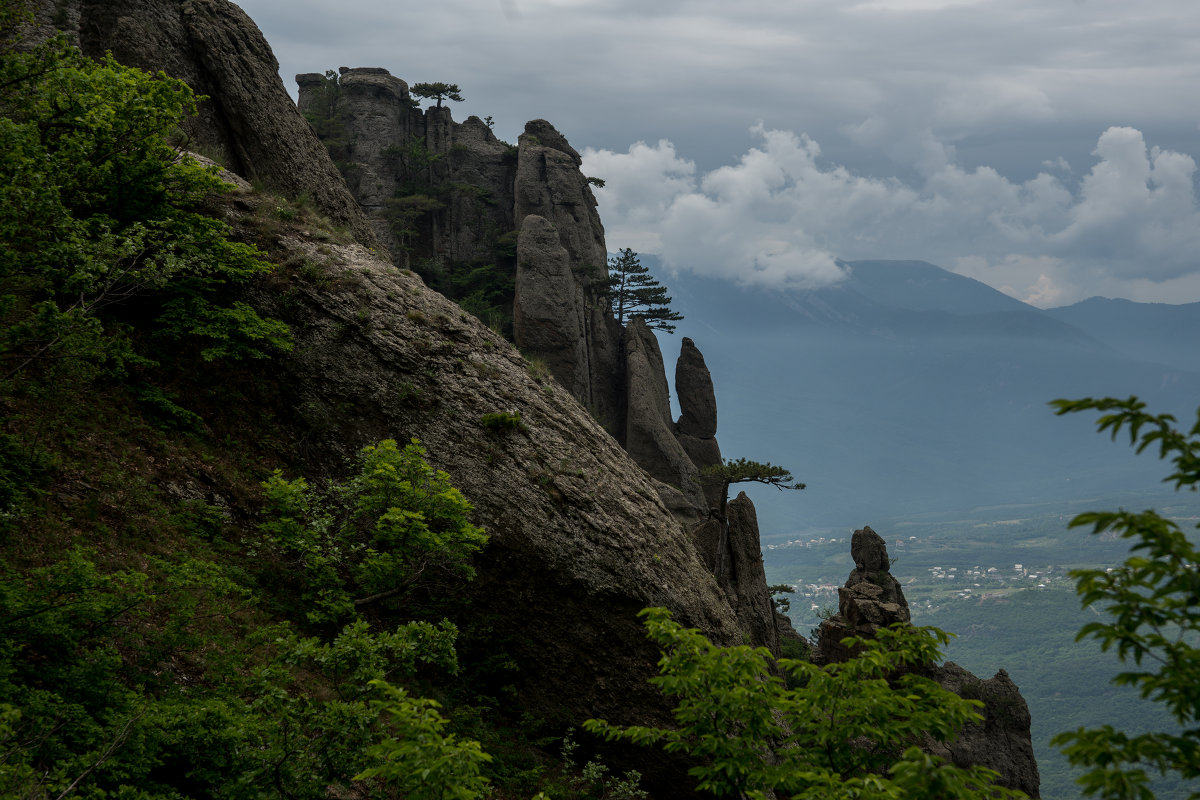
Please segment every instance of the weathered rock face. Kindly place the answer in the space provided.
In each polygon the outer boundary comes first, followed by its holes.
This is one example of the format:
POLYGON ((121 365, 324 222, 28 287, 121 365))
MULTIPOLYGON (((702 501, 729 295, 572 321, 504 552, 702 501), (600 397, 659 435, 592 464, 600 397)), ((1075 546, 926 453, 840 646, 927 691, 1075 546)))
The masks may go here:
MULTIPOLYGON (((947 745, 928 740, 925 744, 927 750, 960 766, 980 765, 989 767, 1000 773, 1002 785, 1022 790, 1031 797, 1039 797, 1039 777, 1031 741, 1029 707, 1003 669, 990 679, 982 680, 951 662, 940 666, 930 665, 917 670, 960 696, 983 701, 983 723, 965 726, 954 742, 947 745)), ((879 627, 910 622, 910 612, 899 583, 890 573, 890 563, 884 539, 868 526, 852 534, 851 554, 856 566, 839 590, 839 612, 821 625, 813 658, 819 663, 841 662, 855 654, 841 642, 848 636, 871 637, 879 627)))
POLYGON ((368 214, 381 241, 387 242, 398 266, 426 269, 431 264, 443 274, 461 274, 482 266, 513 275, 522 299, 515 301, 514 338, 523 351, 546 360, 564 385, 621 441, 625 431, 625 384, 621 326, 611 319, 600 296, 607 277, 604 234, 590 186, 579 168, 582 159, 561 133, 545 120, 530 121, 515 147, 499 140, 477 116, 455 124, 448 107, 421 109, 412 101, 405 83, 381 68, 343 68, 336 84, 315 73, 298 75, 300 108, 330 121, 329 142, 354 194, 368 214), (542 287, 538 267, 520 258, 533 252, 533 244, 521 246, 527 218, 533 216, 548 222, 566 253, 566 272, 556 269, 553 283, 542 287), (578 331, 579 342, 550 348, 544 335, 546 328, 578 331), (514 263, 510 249, 515 236, 519 252, 514 263), (555 306, 561 310, 557 321, 550 312, 555 306))
POLYGON ((241 177, 259 181, 293 198, 306 193, 328 218, 353 230, 357 239, 368 246, 379 246, 370 227, 318 138, 296 108, 278 76, 278 64, 256 24, 237 6, 227 0, 39 0, 34 6, 44 34, 50 33, 52 21, 61 25, 86 54, 97 58, 109 50, 123 64, 166 73, 187 82, 196 92, 211 98, 200 105, 200 114, 181 126, 193 140, 192 148, 213 155, 241 177))
POLYGON ((726 592, 740 625, 749 635, 751 644, 768 647, 773 653, 779 653, 779 636, 770 595, 765 591, 766 579, 755 507, 745 493, 741 493, 727 504, 728 531, 726 552, 723 556, 725 576, 718 572, 718 583, 726 592))
POLYGON ((514 335, 529 355, 541 357, 560 384, 577 397, 587 395, 586 348, 582 304, 570 266, 569 252, 561 245, 557 231, 549 221, 537 215, 529 215, 524 219, 518 240, 516 284, 514 306, 514 335))
POLYGON ((625 446, 633 459, 655 478, 683 495, 687 505, 679 509, 693 518, 702 516, 707 505, 700 483, 697 469, 675 437, 662 355, 654 335, 641 319, 633 319, 625 331, 627 406, 625 446))
MULTIPOLYGON (((520 666, 513 676, 522 707, 565 726, 596 716, 626 723, 669 723, 669 705, 648 681, 657 658, 635 614, 649 604, 670 607, 676 619, 728 644, 742 641, 739 620, 682 527, 662 504, 650 478, 568 392, 551 379, 537 379, 516 349, 413 276, 361 249, 286 240, 283 254, 325 265, 334 281, 318 286, 297 279, 257 299, 264 309, 289 321, 297 337, 294 353, 278 363, 276 396, 287 397, 288 428, 295 431, 310 475, 380 438, 420 438, 433 465, 445 471, 476 507, 476 520, 492 537, 478 561, 479 576, 460 591, 476 600, 469 614, 492 628, 491 639, 520 666), (482 424, 481 415, 497 411, 519 412, 525 429, 496 432, 482 424)), ((630 748, 631 758, 660 759, 651 749, 630 748)))
POLYGON ((717 433, 717 410, 713 380, 702 355, 691 338, 684 337, 675 372, 675 382, 681 413, 678 423, 679 434, 702 439, 712 439, 717 433))
POLYGON ((1030 738, 1031 717, 1027 705, 1018 688, 1002 668, 991 679, 983 680, 952 662, 931 669, 930 676, 944 687, 963 697, 981 700, 984 704, 982 711, 984 719, 981 723, 967 725, 950 745, 933 742, 927 742, 926 750, 960 766, 979 765, 993 769, 1003 777, 1004 785, 1023 791, 1032 798, 1040 797, 1040 777, 1030 738))
POLYGON ((531 213, 546 217, 557 227, 571 256, 573 266, 579 274, 603 283, 607 277, 607 255, 603 229, 596 207, 596 202, 585 177, 579 169, 582 159, 553 126, 545 120, 534 120, 526 124, 525 131, 518 139, 519 147, 518 164, 514 187, 516 217, 520 219, 531 213))
POLYGON ((852 537, 851 554, 856 566, 839 592, 839 613, 823 623, 819 630, 819 659, 830 662, 843 661, 854 654, 840 643, 848 636, 871 636, 877 628, 900 622, 909 622, 911 618, 908 606, 899 583, 890 573, 890 563, 884 539, 868 526, 854 532, 852 537))
MULTIPOLYGON (((681 344, 681 352, 676 364, 675 385, 682 415, 676 424, 676 437, 695 466, 700 470, 723 463, 720 449, 715 437, 717 429, 717 411, 713 381, 702 355, 692 339, 684 337, 681 344)), ((726 489, 723 480, 713 477, 701 477, 700 482, 710 511, 720 512, 724 502, 726 489)))

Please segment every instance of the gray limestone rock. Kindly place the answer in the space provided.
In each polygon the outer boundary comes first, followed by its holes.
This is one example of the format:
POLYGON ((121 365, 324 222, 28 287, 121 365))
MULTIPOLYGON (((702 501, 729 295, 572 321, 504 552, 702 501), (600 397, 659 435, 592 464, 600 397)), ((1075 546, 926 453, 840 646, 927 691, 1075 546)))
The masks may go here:
POLYGON ((525 131, 518 139, 519 153, 514 185, 514 217, 519 220, 532 213, 542 216, 555 225, 571 258, 573 269, 580 274, 585 289, 598 288, 607 278, 607 253, 602 226, 591 189, 579 168, 580 156, 546 120, 535 120, 527 123, 525 131))
POLYGON ((842 661, 852 656, 853 652, 842 645, 842 640, 849 636, 871 636, 877 628, 911 620, 910 610, 899 583, 889 572, 890 564, 885 541, 868 526, 854 532, 851 542, 851 553, 856 565, 839 591, 839 611, 835 616, 823 622, 819 630, 819 641, 817 660, 828 662, 842 661))
MULTIPOLYGON (((478 577, 460 591, 477 599, 472 608, 520 668, 511 674, 520 706, 543 717, 577 725, 589 717, 604 717, 620 724, 670 724, 669 702, 648 681, 658 657, 635 614, 646 605, 667 606, 680 623, 701 629, 719 644, 740 643, 742 633, 730 603, 700 558, 691 538, 660 500, 653 481, 567 391, 553 382, 539 382, 517 349, 411 275, 359 248, 285 239, 279 256, 310 261, 338 278, 330 284, 294 282, 285 293, 265 286, 254 299, 261 310, 289 321, 297 338, 295 350, 273 366, 274 394, 288 400, 276 413, 303 444, 302 455, 314 465, 342 463, 365 444, 383 438, 420 438, 433 466, 444 470, 475 507, 475 519, 492 537, 477 562, 478 577), (499 410, 516 410, 526 428, 500 438, 486 428, 480 416, 499 410)), ((646 771, 650 753, 631 747, 628 765, 646 771)), ((684 790, 655 796, 683 796, 684 790)))
POLYGON ((868 573, 890 572, 890 563, 885 540, 867 525, 862 529, 855 531, 852 536, 851 547, 851 555, 857 571, 868 573))
POLYGON ((634 319, 628 327, 625 335, 627 403, 625 446, 631 457, 655 478, 678 489, 688 500, 692 508, 691 517, 702 516, 708 506, 700 485, 698 472, 673 434, 669 401, 661 354, 654 335, 642 320, 634 319))
POLYGON ((518 239, 516 289, 514 308, 514 336, 526 353, 543 359, 558 382, 576 396, 586 393, 588 378, 586 371, 586 346, 579 293, 570 267, 569 256, 552 224, 542 217, 531 214, 525 218, 518 239))
POLYGON ((703 357, 691 338, 684 337, 675 372, 675 386, 681 411, 678 426, 679 434, 705 439, 715 437, 717 429, 717 408, 712 379, 703 357))
POLYGON ((1001 775, 1003 785, 1023 791, 1031 798, 1040 798, 1040 776, 1030 737, 1031 717, 1027 704, 1016 685, 1002 668, 990 679, 981 679, 954 663, 949 662, 929 670, 928 675, 945 688, 961 696, 982 701, 983 722, 966 725, 954 741, 947 744, 927 740, 925 749, 932 754, 946 759, 961 767, 980 765, 994 770, 1001 775))
POLYGON ((315 73, 297 75, 300 109, 320 112, 333 120, 338 133, 328 141, 336 149, 352 191, 366 211, 381 240, 388 243, 398 266, 411 266, 417 262, 435 262, 443 265, 488 263, 497 259, 496 242, 498 235, 516 232, 520 221, 513 216, 512 187, 516 166, 516 149, 498 140, 483 121, 473 116, 460 124, 453 121, 450 107, 422 109, 413 101, 407 83, 380 67, 342 68, 336 90, 329 92, 323 76, 315 73), (416 203, 404 211, 413 215, 397 224, 392 203, 415 197, 416 203))
POLYGON ((728 523, 727 544, 728 549, 725 569, 718 573, 718 581, 725 590, 742 629, 748 633, 751 645, 768 647, 773 653, 779 653, 779 635, 774 619, 774 609, 768 592, 756 513, 753 502, 742 492, 727 504, 728 523), (720 572, 726 572, 727 578, 722 582, 720 572))
POLYGON ((198 93, 211 99, 200 104, 199 115, 180 126, 192 139, 189 146, 210 156, 244 178, 259 181, 288 196, 308 195, 320 211, 338 224, 351 228, 359 241, 369 246, 379 246, 372 230, 320 141, 296 108, 278 76, 278 64, 257 26, 238 6, 225 0, 146 0, 39 0, 34 7, 43 31, 48 33, 50 20, 65 21, 68 33, 87 55, 98 57, 110 50, 119 62, 153 71, 163 71, 188 83, 198 93))

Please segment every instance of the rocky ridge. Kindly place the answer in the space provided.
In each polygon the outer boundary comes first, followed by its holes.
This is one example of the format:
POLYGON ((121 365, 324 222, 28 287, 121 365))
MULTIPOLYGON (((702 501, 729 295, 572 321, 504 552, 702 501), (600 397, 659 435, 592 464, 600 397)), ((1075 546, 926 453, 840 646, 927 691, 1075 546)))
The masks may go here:
POLYGON ((539 360, 653 479, 659 497, 691 534, 754 643, 777 650, 778 638, 762 565, 756 517, 748 497, 727 508, 724 482, 701 477, 702 468, 721 464, 713 380, 695 343, 686 339, 674 375, 682 412, 679 422, 672 418, 664 358, 654 333, 641 319, 620 326, 606 307, 607 250, 602 226, 580 156, 563 135, 545 120, 530 121, 514 147, 500 142, 476 116, 461 124, 453 121, 448 108, 419 109, 402 80, 377 67, 341 68, 336 72, 298 74, 299 107, 325 133, 326 142, 381 237, 390 242, 397 266, 420 266, 437 274, 462 273, 482 265, 499 274, 509 267, 496 245, 515 234, 512 309, 513 340, 527 357, 539 360), (490 243, 480 230, 491 230, 490 243))

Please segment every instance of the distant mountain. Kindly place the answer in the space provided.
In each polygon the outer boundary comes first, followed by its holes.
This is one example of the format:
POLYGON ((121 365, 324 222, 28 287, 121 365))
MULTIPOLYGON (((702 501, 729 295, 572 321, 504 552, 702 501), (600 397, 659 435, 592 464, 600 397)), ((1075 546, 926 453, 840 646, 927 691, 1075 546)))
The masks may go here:
POLYGON ((883 305, 916 311, 930 311, 939 310, 962 314, 1009 311, 1033 311, 1033 307, 1002 293, 979 281, 947 271, 927 262, 919 261, 855 261, 843 262, 849 269, 849 278, 841 285, 883 305))
POLYGON ((1139 303, 1127 300, 1094 297, 1069 306, 1046 310, 1046 314, 1076 327, 1120 352, 1141 360, 1164 364, 1181 369, 1200 372, 1200 348, 1197 337, 1200 326, 1200 303, 1173 305, 1158 303, 1139 303))
MULTIPOLYGON (((720 411, 718 439, 726 457, 745 457, 787 465, 810 488, 798 495, 752 491, 766 538, 796 530, 831 527, 847 530, 897 516, 997 505, 1079 499, 1125 491, 1158 490, 1163 468, 1150 457, 1134 458, 1126 447, 1095 434, 1091 418, 1056 418, 1046 403, 1060 397, 1140 395, 1155 408, 1191 417, 1200 398, 1200 373, 1179 368, 1180 358, 1141 358, 1150 345, 1117 347, 1103 326, 1080 326, 1010 298, 985 285, 923 262, 852 262, 850 279, 837 286, 813 291, 779 292, 685 274, 670 276, 643 257, 676 298, 672 306, 686 315, 678 333, 695 339, 713 373, 720 411)), ((1185 343, 1200 340, 1199 320, 1172 333, 1185 343)), ((678 345, 668 336, 659 336, 668 359, 678 345)))

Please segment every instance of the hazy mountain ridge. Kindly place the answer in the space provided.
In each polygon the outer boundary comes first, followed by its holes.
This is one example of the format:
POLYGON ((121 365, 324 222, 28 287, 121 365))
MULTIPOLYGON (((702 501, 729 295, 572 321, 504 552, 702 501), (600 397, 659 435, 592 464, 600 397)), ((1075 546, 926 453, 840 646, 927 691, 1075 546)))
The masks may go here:
POLYGON ((1189 419, 1200 391, 1200 372, 1183 369, 1167 345, 1195 341, 1200 333, 1200 315, 1190 316, 1188 307, 1118 304, 1130 318, 1173 319, 1174 323, 1147 324, 1136 350, 1098 321, 1077 326, 1057 312, 1036 309, 975 281, 923 262, 849 262, 850 277, 840 285, 816 290, 784 292, 733 286, 725 281, 660 271, 686 318, 680 332, 706 331, 706 359, 718 376, 723 436, 728 454, 754 453, 788 465, 810 485, 808 495, 783 507, 769 492, 756 495, 766 541, 776 532, 829 525, 849 530, 879 517, 989 505, 1086 497, 1141 486, 1158 489, 1157 466, 1094 434, 1090 420, 1056 418, 1046 403, 1058 397, 1139 395, 1154 407, 1189 419))
POLYGON ((1119 351, 1137 358, 1195 372, 1200 372, 1200 353, 1195 346, 1197 333, 1200 329, 1200 303, 1174 305, 1159 303, 1140 303, 1128 300, 1093 297, 1070 306, 1047 309, 1046 314, 1075 326, 1119 351))

